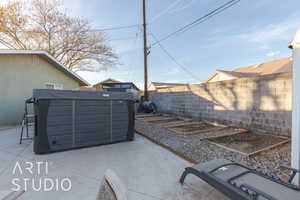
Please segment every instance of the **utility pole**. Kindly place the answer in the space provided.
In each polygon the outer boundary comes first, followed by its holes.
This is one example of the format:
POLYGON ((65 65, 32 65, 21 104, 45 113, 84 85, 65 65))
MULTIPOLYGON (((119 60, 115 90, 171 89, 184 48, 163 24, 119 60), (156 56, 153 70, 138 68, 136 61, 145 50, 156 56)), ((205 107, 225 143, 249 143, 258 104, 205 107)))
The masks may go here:
POLYGON ((147 39, 147 32, 146 15, 146 0, 143 0, 143 28, 144 50, 144 101, 148 101, 148 76, 147 61, 147 57, 149 53, 148 54, 147 39))

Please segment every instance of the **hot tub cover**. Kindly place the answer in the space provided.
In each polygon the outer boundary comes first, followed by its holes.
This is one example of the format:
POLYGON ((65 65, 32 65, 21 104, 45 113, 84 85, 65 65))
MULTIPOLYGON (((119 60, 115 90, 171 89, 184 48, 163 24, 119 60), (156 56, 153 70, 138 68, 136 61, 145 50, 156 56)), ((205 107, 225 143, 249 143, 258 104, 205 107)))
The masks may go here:
POLYGON ((121 92, 87 91, 56 90, 44 89, 36 89, 32 92, 35 103, 34 108, 36 119, 34 142, 34 153, 45 153, 64 150, 97 145, 106 144, 124 141, 130 141, 134 139, 134 102, 131 93, 121 92))
POLYGON ((98 100, 96 99, 103 100, 107 99, 112 100, 117 100, 121 99, 126 100, 131 100, 133 101, 134 99, 132 94, 127 92, 117 92, 97 91, 83 91, 67 90, 63 90, 43 89, 33 89, 33 98, 36 99, 75 99, 73 100, 79 99, 83 99, 98 100))

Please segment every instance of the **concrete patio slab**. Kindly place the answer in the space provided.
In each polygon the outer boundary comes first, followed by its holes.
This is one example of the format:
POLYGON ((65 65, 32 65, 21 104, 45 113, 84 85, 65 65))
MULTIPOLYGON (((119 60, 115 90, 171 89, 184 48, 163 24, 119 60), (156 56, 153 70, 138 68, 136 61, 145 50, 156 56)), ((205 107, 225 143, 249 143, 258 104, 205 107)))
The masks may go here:
POLYGON ((18 184, 24 186, 24 179, 29 179, 26 193, 19 199, 42 200, 54 199, 57 200, 94 200, 101 183, 104 172, 109 168, 115 171, 123 181, 127 188, 129 200, 195 200, 226 199, 225 197, 202 181, 195 177, 187 177, 186 182, 183 186, 178 183, 179 178, 184 168, 192 164, 140 136, 136 137, 135 141, 94 147, 75 150, 42 155, 35 155, 32 150, 32 142, 26 141, 19 146, 18 142, 20 130, 19 128, 8 129, 0 130, 0 191, 6 191, 16 187, 12 184, 12 180, 19 180, 18 184), (65 192, 61 190, 57 191, 53 190, 46 192, 38 191, 34 191, 32 187, 33 181, 35 181, 35 186, 39 186, 39 180, 43 181, 48 178, 60 181, 64 178, 69 178, 72 184, 72 190, 65 192), (34 173, 30 173, 25 167, 29 162, 34 163, 43 161, 48 163, 48 174, 43 167, 38 175, 36 166, 32 169, 34 173), (17 170, 13 174, 17 161, 22 168, 22 173, 17 170))

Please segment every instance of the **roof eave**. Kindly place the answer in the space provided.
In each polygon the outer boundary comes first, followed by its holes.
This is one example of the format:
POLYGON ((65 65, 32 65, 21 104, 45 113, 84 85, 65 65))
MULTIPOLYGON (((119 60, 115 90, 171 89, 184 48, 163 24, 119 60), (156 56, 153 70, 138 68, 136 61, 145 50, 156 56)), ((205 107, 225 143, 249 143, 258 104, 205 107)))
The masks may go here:
POLYGON ((90 84, 85 80, 75 73, 68 69, 62 64, 60 63, 52 56, 45 51, 39 50, 16 50, 6 49, 2 49, 1 51, 0 49, 0 54, 8 54, 27 55, 25 54, 32 55, 37 55, 41 56, 48 61, 52 62, 57 68, 63 70, 65 73, 70 75, 75 79, 82 85, 80 86, 89 86, 90 84))

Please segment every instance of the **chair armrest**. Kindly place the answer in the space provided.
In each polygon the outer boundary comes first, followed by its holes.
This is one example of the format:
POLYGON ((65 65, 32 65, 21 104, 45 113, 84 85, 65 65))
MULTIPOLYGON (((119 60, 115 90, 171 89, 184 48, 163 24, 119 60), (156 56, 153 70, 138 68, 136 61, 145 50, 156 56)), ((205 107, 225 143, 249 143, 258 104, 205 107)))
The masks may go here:
POLYGON ((287 169, 294 172, 299 173, 300 173, 300 170, 286 166, 281 165, 281 166, 278 167, 280 168, 287 169))
POLYGON ((290 184, 292 182, 294 178, 297 173, 300 173, 300 170, 286 166, 281 166, 283 165, 279 166, 279 168, 288 169, 286 170, 292 171, 292 175, 291 173, 290 178, 288 181, 290 184))
POLYGON ((35 99, 31 97, 31 98, 26 99, 25 102, 28 104, 35 103, 35 99))
POLYGON ((254 198, 252 199, 258 199, 259 197, 260 196, 267 200, 276 200, 275 198, 264 192, 258 189, 247 184, 243 184, 239 187, 245 192, 246 192, 254 198))

